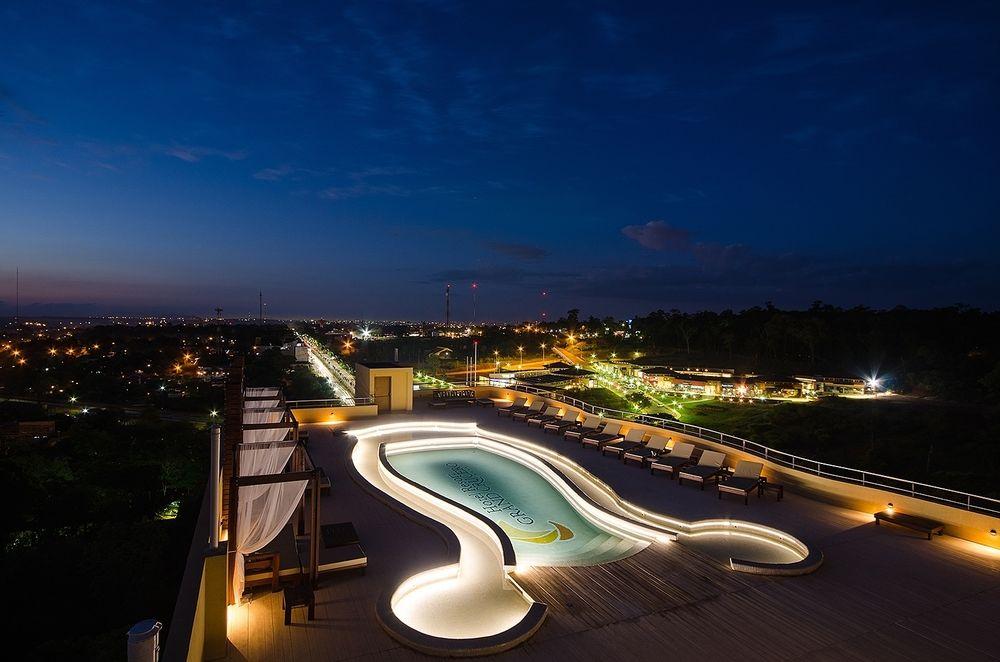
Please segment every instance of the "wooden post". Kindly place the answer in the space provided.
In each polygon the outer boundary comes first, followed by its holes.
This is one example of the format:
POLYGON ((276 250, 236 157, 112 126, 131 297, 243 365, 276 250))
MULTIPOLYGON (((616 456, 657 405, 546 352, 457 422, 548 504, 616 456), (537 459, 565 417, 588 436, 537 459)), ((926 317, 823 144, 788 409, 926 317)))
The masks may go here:
POLYGON ((318 562, 320 527, 319 499, 320 483, 320 474, 318 469, 314 469, 312 480, 311 509, 312 520, 310 544, 311 542, 310 563, 310 584, 312 588, 315 588, 318 577, 318 562))
POLYGON ((244 359, 239 357, 234 360, 225 384, 225 401, 222 437, 223 435, 222 524, 227 533, 227 604, 235 604, 237 599, 232 582, 236 560, 236 533, 238 509, 238 486, 235 481, 239 475, 238 458, 238 446, 242 442, 243 390, 243 381, 244 359))

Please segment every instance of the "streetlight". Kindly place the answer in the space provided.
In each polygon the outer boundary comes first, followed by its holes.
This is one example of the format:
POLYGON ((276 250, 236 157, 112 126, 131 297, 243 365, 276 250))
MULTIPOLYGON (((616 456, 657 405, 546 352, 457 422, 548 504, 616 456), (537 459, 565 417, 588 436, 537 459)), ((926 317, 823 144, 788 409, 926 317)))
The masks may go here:
POLYGON ((543 363, 545 359, 545 353, 546 345, 545 343, 541 343, 540 348, 541 346, 542 358, 543 363))
POLYGON ((519 369, 523 369, 523 346, 519 346, 518 348, 519 356, 519 369))
POLYGON ((494 349, 495 363, 496 365, 494 370, 499 371, 500 364, 499 357, 499 351, 494 349))

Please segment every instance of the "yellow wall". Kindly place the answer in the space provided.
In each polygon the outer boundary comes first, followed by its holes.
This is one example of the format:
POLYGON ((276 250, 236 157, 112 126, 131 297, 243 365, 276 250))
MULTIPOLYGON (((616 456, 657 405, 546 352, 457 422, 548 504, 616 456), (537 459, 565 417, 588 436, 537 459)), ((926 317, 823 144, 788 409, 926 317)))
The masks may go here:
POLYGON ((356 397, 372 397, 376 377, 389 377, 391 381, 391 387, 390 410, 394 412, 401 411, 412 411, 413 405, 413 367, 402 367, 370 368, 358 362, 356 366, 356 397))
MULTIPOLYGON (((1000 522, 997 518, 880 489, 853 484, 785 467, 731 447, 675 431, 626 421, 626 428, 636 427, 658 434, 693 443, 699 447, 726 453, 730 464, 742 459, 764 462, 765 468, 764 475, 773 481, 782 483, 792 490, 818 500, 859 511, 873 514, 884 509, 890 501, 898 511, 935 520, 944 524, 946 534, 1000 549, 1000 537, 989 534, 991 529, 1000 530, 1000 522)), ((479 397, 499 397, 512 400, 527 395, 521 392, 491 387, 477 387, 479 397)), ((578 408, 552 400, 550 404, 583 412, 578 408)), ((538 396, 528 396, 532 401, 538 396)))
POLYGON ((329 423, 373 417, 378 414, 377 407, 373 405, 343 406, 296 408, 290 410, 300 424, 317 423, 329 423))

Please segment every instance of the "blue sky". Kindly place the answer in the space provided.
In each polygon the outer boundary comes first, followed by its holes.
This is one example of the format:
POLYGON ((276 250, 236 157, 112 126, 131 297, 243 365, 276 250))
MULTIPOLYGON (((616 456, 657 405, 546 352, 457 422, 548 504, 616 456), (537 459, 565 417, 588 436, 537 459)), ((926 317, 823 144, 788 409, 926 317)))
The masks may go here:
POLYGON ((522 319, 579 308, 586 314, 634 314, 656 309, 739 308, 766 303, 799 308, 819 299, 839 305, 928 306, 960 302, 994 309, 1000 293, 1000 138, 1000 19, 993 3, 772 3, 766 9, 742 3, 466 3, 427 0, 409 3, 223 4, 209 3, 28 3, 0 8, 0 312, 12 308, 16 265, 22 272, 22 306, 34 313, 156 312, 241 314, 254 310, 260 288, 273 315, 441 318, 444 284, 453 283, 455 316, 471 317, 469 284, 479 282, 479 318, 522 319))

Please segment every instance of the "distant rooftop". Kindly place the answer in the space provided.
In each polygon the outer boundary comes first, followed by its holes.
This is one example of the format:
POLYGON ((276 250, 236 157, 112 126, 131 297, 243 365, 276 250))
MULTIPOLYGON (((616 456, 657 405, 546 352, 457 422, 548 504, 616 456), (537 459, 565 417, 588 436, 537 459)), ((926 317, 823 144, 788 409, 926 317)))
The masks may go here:
POLYGON ((359 361, 356 363, 370 369, 389 368, 412 368, 412 364, 408 364, 393 362, 365 361, 359 361))

